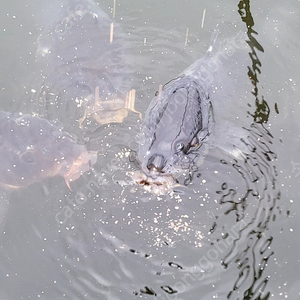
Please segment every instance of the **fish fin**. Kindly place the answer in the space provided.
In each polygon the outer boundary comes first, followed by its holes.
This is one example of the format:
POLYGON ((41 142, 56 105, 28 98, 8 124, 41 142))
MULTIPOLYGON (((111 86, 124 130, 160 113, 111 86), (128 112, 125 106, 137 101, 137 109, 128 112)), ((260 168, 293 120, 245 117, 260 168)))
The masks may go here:
POLYGON ((214 48, 214 46, 216 42, 219 32, 220 31, 216 28, 213 32, 212 35, 209 47, 208 48, 207 53, 209 56, 212 52, 214 48))
POLYGON ((73 161, 72 165, 68 167, 68 171, 63 174, 61 174, 64 178, 67 185, 70 190, 72 190, 70 186, 70 182, 72 182, 81 177, 81 175, 90 170, 91 166, 92 166, 96 163, 98 151, 83 151, 77 159, 73 161))
POLYGON ((70 186, 70 181, 66 178, 64 176, 65 182, 70 191, 72 191, 72 188, 70 186))

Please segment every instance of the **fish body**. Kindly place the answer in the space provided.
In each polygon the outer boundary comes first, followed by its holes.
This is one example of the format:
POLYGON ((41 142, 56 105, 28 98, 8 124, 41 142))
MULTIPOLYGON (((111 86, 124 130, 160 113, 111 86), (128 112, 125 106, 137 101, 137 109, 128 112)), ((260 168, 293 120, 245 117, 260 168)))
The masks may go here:
POLYGON ((64 177, 67 184, 77 179, 95 163, 97 158, 97 151, 87 151, 84 145, 77 144, 76 138, 65 132, 59 122, 51 121, 32 116, 0 111, 0 170, 0 185, 6 189, 16 189, 25 187, 33 183, 41 181, 46 178, 60 175, 64 177))
MULTIPOLYGON (((162 91, 155 96, 148 107, 141 129, 138 157, 140 161, 143 172, 151 176, 167 175, 189 170, 195 160, 210 138, 213 129, 217 124, 219 135, 218 140, 222 148, 226 141, 224 134, 224 129, 228 124, 227 120, 222 123, 223 116, 227 114, 228 118, 231 118, 232 105, 236 91, 236 80, 247 80, 242 75, 239 62, 244 66, 244 60, 247 56, 245 38, 242 33, 231 39, 227 39, 216 45, 217 31, 213 35, 211 43, 205 56, 194 63, 163 87, 162 91)), ((233 105, 239 106, 238 102, 233 105)), ((229 136, 231 131, 229 128, 229 136)))
POLYGON ((41 74, 42 81, 41 88, 38 94, 40 103, 44 102, 45 112, 39 112, 39 115, 45 115, 47 119, 56 118, 62 120, 67 115, 81 124, 87 116, 98 114, 96 118, 101 124, 110 122, 118 119, 118 115, 124 115, 124 110, 128 108, 126 98, 131 88, 130 69, 126 54, 127 46, 126 35, 120 26, 116 23, 95 3, 89 0, 63 0, 49 3, 52 7, 52 11, 56 12, 44 28, 38 40, 37 60, 41 74))

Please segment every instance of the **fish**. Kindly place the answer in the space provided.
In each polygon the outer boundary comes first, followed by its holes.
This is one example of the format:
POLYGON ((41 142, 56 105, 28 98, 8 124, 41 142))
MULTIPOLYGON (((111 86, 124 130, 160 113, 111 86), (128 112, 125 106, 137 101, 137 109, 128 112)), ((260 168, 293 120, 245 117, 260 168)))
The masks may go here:
POLYGON ((229 147, 232 152, 236 151, 234 142, 230 146, 225 137, 238 135, 239 129, 232 130, 230 123, 221 116, 226 115, 230 120, 233 106, 239 106, 240 98, 236 103, 234 98, 237 93, 237 79, 241 77, 241 82, 247 82, 247 76, 243 77, 244 65, 247 60, 247 46, 245 34, 241 32, 232 38, 226 39, 216 46, 218 30, 214 30, 211 41, 205 56, 197 60, 175 78, 164 85, 161 91, 156 93, 147 110, 141 128, 139 141, 138 158, 141 164, 141 169, 145 174, 154 178, 188 172, 200 156, 204 157, 212 146, 217 143, 223 148, 229 147), (216 138, 211 138, 213 132, 216 138), (224 130, 228 127, 228 133, 224 130))
POLYGON ((36 116, 24 115, 20 113, 13 113, 0 111, 0 154, 1 158, 0 163, 0 186, 6 190, 13 190, 23 188, 32 184, 57 175, 62 176, 70 189, 70 183, 77 179, 84 173, 88 171, 97 161, 97 151, 88 151, 84 145, 80 145, 75 137, 64 131, 61 123, 57 121, 49 121, 36 116))
MULTIPOLYGON (((134 100, 131 96, 133 92, 131 88, 131 77, 132 71, 128 53, 129 45, 126 34, 118 23, 114 22, 96 3, 90 0, 62 0, 60 1, 52 1, 48 4, 53 12, 49 21, 42 29, 37 41, 36 60, 40 74, 35 77, 42 78, 41 88, 36 89, 39 102, 39 114, 48 119, 57 118, 62 121, 68 116, 70 120, 75 121, 73 125, 78 124, 80 128, 84 128, 86 122, 93 119, 99 124, 105 124, 113 122, 122 122, 130 110, 137 113, 134 109, 134 100)), ((49 11, 46 6, 45 11, 49 11)))

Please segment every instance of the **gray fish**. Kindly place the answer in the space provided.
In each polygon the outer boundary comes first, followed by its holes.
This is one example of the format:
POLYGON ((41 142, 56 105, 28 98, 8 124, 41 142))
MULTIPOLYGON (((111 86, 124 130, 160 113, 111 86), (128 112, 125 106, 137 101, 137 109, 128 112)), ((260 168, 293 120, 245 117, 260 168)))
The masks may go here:
MULTIPOLYGON (((226 138, 221 134, 228 125, 227 121, 220 121, 222 115, 226 115, 230 118, 232 105, 239 106, 238 102, 234 104, 234 96, 237 91, 236 79, 247 82, 247 76, 243 77, 246 69, 243 65, 247 59, 247 45, 244 34, 240 33, 235 37, 221 42, 216 48, 217 31, 215 31, 209 48, 205 56, 195 62, 177 77, 165 85, 160 93, 155 96, 147 109, 141 131, 138 156, 144 173, 155 177, 189 170, 194 161, 205 147, 212 132, 212 127, 220 126, 215 130, 215 140, 221 148, 232 147, 229 151, 234 151, 234 145, 226 145, 226 138)), ((226 133, 227 137, 232 133, 232 135, 239 134, 229 129, 226 133)), ((214 143, 210 140, 210 145, 214 143)))
POLYGON ((6 189, 16 189, 25 187, 33 183, 41 181, 46 178, 58 175, 63 176, 68 186, 73 181, 77 179, 85 172, 89 170, 92 165, 96 163, 97 155, 97 151, 87 151, 84 145, 77 144, 76 138, 65 132, 59 122, 45 120, 38 117, 0 111, 0 166, 1 170, 0 175, 0 185, 6 189))
POLYGON ((45 115, 48 119, 57 118, 63 121, 66 115, 82 124, 87 117, 93 116, 99 124, 114 122, 121 122, 131 108, 129 93, 131 88, 130 69, 126 53, 128 46, 126 39, 127 36, 120 26, 111 19, 97 4, 90 0, 63 0, 49 2, 50 9, 55 13, 43 29, 38 41, 37 59, 42 79, 43 77, 42 87, 38 94, 39 102, 44 102, 45 112, 39 111, 39 115, 45 115))

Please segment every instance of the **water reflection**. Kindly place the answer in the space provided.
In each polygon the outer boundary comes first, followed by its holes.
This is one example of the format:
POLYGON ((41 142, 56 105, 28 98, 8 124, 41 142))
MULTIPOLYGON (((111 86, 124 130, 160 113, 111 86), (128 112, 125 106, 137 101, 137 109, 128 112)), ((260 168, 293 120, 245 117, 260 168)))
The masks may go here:
MULTIPOLYGON (((280 199, 280 193, 276 184, 276 179, 277 173, 273 162, 278 158, 272 149, 272 144, 273 136, 265 125, 260 125, 253 123, 250 128, 245 128, 249 133, 248 139, 243 141, 250 150, 251 155, 247 155, 243 165, 236 164, 234 166, 245 180, 247 188, 245 195, 236 202, 236 192, 234 189, 226 194, 222 191, 219 192, 223 195, 220 203, 230 205, 228 213, 235 212, 238 222, 249 216, 247 212, 249 204, 248 201, 250 195, 257 198, 258 202, 254 214, 250 215, 252 219, 244 224, 240 229, 238 237, 234 241, 233 246, 229 253, 225 256, 222 263, 227 268, 230 263, 235 263, 240 271, 231 291, 227 295, 227 299, 239 299, 239 294, 242 294, 243 299, 269 299, 271 294, 267 287, 269 276, 265 274, 265 269, 271 256, 275 253, 271 249, 273 237, 266 233, 270 222, 275 219, 275 214, 274 210, 277 200, 280 199)), ((258 79, 258 75, 261 74, 261 63, 255 50, 264 52, 263 48, 252 34, 258 34, 254 30, 254 21, 250 9, 250 1, 240 1, 238 5, 239 9, 238 11, 246 25, 247 33, 249 39, 248 43, 251 49, 249 53, 252 62, 252 66, 248 66, 248 75, 254 87, 253 94, 255 98, 256 111, 252 115, 255 123, 265 123, 269 120, 270 109, 268 104, 263 95, 259 101, 258 79)))
POLYGON ((240 15, 242 20, 246 25, 247 31, 247 35, 249 39, 248 43, 252 51, 249 54, 252 62, 252 66, 248 66, 248 75, 254 87, 253 94, 255 97, 255 103, 256 109, 253 115, 254 122, 263 123, 268 122, 270 111, 269 104, 265 101, 263 95, 259 101, 258 94, 259 94, 258 87, 259 79, 258 81, 258 76, 261 72, 260 68, 262 66, 257 54, 256 51, 264 52, 264 50, 260 43, 258 42, 254 36, 255 35, 259 34, 253 29, 254 25, 254 20, 251 13, 250 6, 250 0, 244 0, 239 2, 238 6, 239 10, 238 11, 240 15))
MULTIPOLYGON (((253 124, 249 130, 249 140, 247 145, 250 151, 243 163, 234 162, 232 166, 240 175, 244 179, 246 190, 242 193, 224 183, 221 190, 217 192, 222 196, 219 203, 226 208, 225 214, 230 214, 235 215, 237 224, 240 224, 238 233, 232 242, 232 247, 227 255, 223 258, 222 263, 226 268, 232 263, 236 264, 239 271, 238 276, 231 292, 227 295, 228 299, 236 299, 236 295, 242 291, 244 294, 244 299, 261 296, 265 299, 269 298, 270 292, 265 288, 269 278, 264 271, 272 254, 271 245, 273 238, 265 232, 275 216, 275 205, 280 196, 276 183, 276 171, 271 162, 276 159, 276 154, 271 150, 272 146, 272 137, 267 129, 260 125, 253 124)), ((228 238, 225 233, 222 242, 228 238)))

